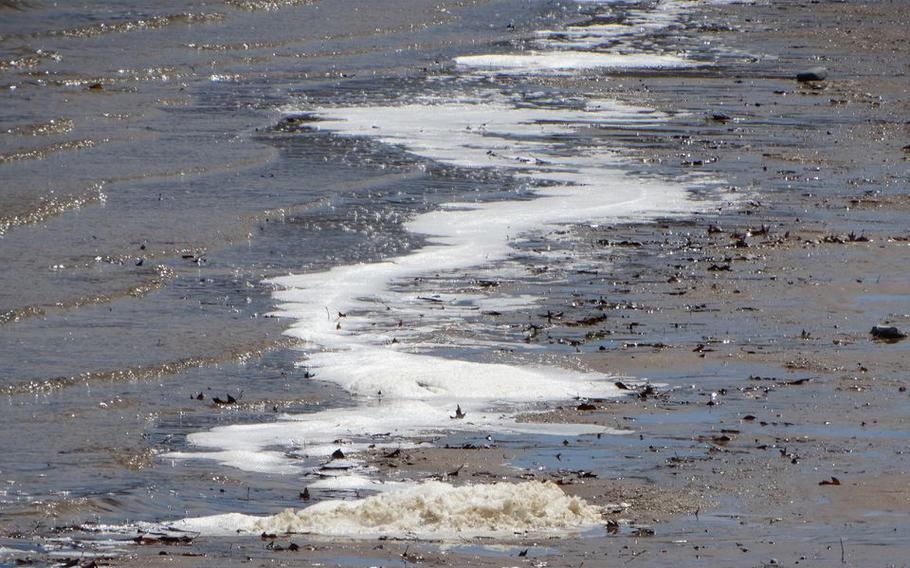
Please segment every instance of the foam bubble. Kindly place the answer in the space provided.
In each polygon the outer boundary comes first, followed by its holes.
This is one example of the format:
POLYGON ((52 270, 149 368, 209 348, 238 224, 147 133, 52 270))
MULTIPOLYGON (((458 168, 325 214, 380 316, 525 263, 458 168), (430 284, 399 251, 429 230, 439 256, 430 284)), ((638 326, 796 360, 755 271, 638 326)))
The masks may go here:
POLYGON ((502 537, 530 533, 579 530, 596 525, 602 521, 600 510, 579 498, 567 496, 558 486, 550 482, 504 483, 455 487, 446 483, 433 481, 352 501, 330 500, 299 510, 288 509, 274 516, 264 517, 230 514, 188 519, 174 523, 171 528, 215 535, 271 533, 276 534, 301 533, 329 536, 345 536, 353 538, 398 537, 443 538, 476 537, 502 537))

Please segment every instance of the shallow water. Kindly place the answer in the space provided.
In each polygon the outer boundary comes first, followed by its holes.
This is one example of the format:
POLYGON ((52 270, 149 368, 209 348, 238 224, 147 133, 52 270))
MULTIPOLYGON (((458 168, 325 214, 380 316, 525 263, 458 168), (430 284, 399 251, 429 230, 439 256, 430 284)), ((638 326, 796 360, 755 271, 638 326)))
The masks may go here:
MULTIPOLYGON (((338 349, 385 351, 435 358, 414 373, 443 374, 461 358, 468 369, 553 365, 554 356, 580 349, 563 341, 531 346, 517 321, 554 287, 578 286, 567 275, 584 264, 587 252, 561 237, 557 223, 616 221, 682 213, 702 207, 715 180, 635 176, 622 139, 637 129, 659 128, 660 114, 587 96, 583 82, 560 82, 567 70, 595 81, 623 80, 605 76, 709 64, 718 55, 692 37, 673 33, 689 24, 678 4, 497 1, 462 7, 402 0, 378 10, 373 2, 270 3, 252 11, 237 3, 87 3, 66 7, 27 4, 22 10, 0 9, 0 86, 4 103, 0 108, 0 219, 0 386, 3 390, 0 521, 9 530, 99 522, 159 521, 220 512, 267 513, 292 504, 313 458, 301 458, 296 441, 257 443, 244 460, 264 452, 301 468, 250 471, 193 457, 193 439, 219 426, 265 424, 346 409, 366 416, 369 393, 347 384, 352 369, 371 363, 388 400, 396 379, 394 366, 339 355, 338 349), (581 44, 546 39, 570 23, 590 25, 581 44), (335 369, 308 368, 306 353, 335 369), (338 272, 346 279, 308 282, 338 272), (297 320, 293 341, 281 335, 297 320), (212 405, 229 394, 240 403, 212 405), (371 267, 397 266, 376 277, 371 267), (523 61, 525 49, 544 54, 523 61), (339 267, 365 263, 349 274, 339 267), (487 314, 508 311, 504 322, 487 314)), ((475 406, 460 402, 457 379, 434 412, 513 413, 524 404, 568 397, 543 380, 539 397, 476 393, 475 406)), ((419 421, 396 434, 395 444, 426 435, 431 424, 419 421)), ((485 433, 505 428, 502 416, 475 427, 485 433)), ((572 395, 609 396, 613 392, 574 390, 572 395)), ((347 437, 376 434, 374 426, 347 437)))

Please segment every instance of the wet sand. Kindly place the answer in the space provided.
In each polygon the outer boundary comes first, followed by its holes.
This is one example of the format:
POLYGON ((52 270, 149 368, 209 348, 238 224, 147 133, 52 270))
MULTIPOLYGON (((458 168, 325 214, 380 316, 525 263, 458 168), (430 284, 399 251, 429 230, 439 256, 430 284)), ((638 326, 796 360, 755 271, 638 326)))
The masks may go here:
MULTIPOLYGON (((415 543, 313 543, 313 550, 268 554, 262 544, 246 543, 253 561, 325 562, 329 565, 416 563, 424 565, 612 565, 634 561, 652 566, 738 565, 897 566, 906 562, 910 489, 907 467, 907 342, 889 343, 871 340, 870 327, 886 323, 907 330, 907 206, 906 115, 909 102, 901 55, 877 57, 900 32, 884 23, 893 14, 886 5, 787 5, 775 7, 733 5, 710 9, 710 21, 725 21, 739 32, 717 34, 718 40, 763 57, 763 63, 710 72, 708 77, 653 77, 629 79, 632 101, 645 94, 658 109, 688 112, 657 133, 637 133, 635 144, 643 162, 671 170, 701 160, 701 170, 720 173, 747 202, 741 207, 662 224, 589 228, 577 231, 577 247, 589 247, 610 264, 601 274, 574 275, 572 295, 553 296, 541 312, 562 313, 560 320, 538 316, 539 341, 574 341, 583 364, 597 370, 651 379, 655 393, 638 395, 526 417, 534 421, 578 421, 632 429, 633 434, 609 442, 619 456, 594 479, 578 477, 591 460, 590 442, 570 439, 565 447, 531 449, 536 455, 552 452, 546 472, 514 468, 523 448, 413 450, 375 462, 387 471, 435 473, 457 483, 534 477, 562 480, 565 490, 600 503, 626 502, 617 534, 558 541, 558 553, 546 553, 547 541, 519 541, 514 548, 482 550, 482 542, 445 551, 415 543), (800 85, 791 76, 823 53, 833 77, 821 85, 800 85), (827 40, 794 24, 806 21, 826 31, 849 10, 856 27, 827 40), (601 313, 607 318, 589 326, 566 326, 601 313)), ((164 564, 183 564, 170 553, 164 564)))
MULTIPOLYGON (((568 365, 651 381, 652 390, 630 379, 628 398, 584 401, 524 417, 527 421, 595 423, 630 431, 627 435, 571 438, 551 447, 515 438, 452 437, 446 448, 404 450, 393 458, 378 453, 373 462, 389 480, 431 474, 456 484, 498 480, 551 479, 567 491, 613 510, 603 528, 581 538, 518 539, 509 546, 472 540, 457 546, 392 541, 334 542, 306 537, 197 539, 186 547, 150 543, 112 561, 117 565, 213 565, 295 563, 347 566, 406 564, 476 566, 594 566, 633 562, 656 566, 736 565, 886 566, 906 563, 910 485, 907 469, 908 340, 892 343, 873 341, 868 330, 879 323, 910 329, 907 305, 908 195, 906 45, 893 3, 787 5, 721 5, 704 8, 706 34, 745 54, 700 72, 630 74, 588 88, 679 114, 658 130, 604 132, 624 139, 647 172, 716 174, 728 182, 729 199, 739 204, 689 218, 658 223, 573 228, 552 243, 586 259, 584 267, 537 262, 565 278, 533 312, 487 316, 553 348, 568 365), (820 63, 830 68, 829 80, 816 85, 796 83, 795 71, 820 63), (846 19, 854 23, 848 32, 828 33, 846 19)), ((521 293, 528 283, 503 283, 521 293)))
POLYGON ((25 2, 4 6, 0 30, 0 80, 4 101, 0 115, 0 265, 0 385, 5 405, 0 420, 4 450, 0 470, 8 481, 0 497, 0 518, 7 534, 50 518, 50 524, 79 522, 96 515, 142 514, 183 501, 148 476, 151 467, 118 469, 119 456, 155 454, 190 427, 316 406, 332 391, 323 385, 300 385, 294 374, 296 354, 281 336, 285 323, 265 315, 275 307, 265 278, 299 270, 374 257, 411 244, 392 230, 372 239, 346 220, 346 202, 424 182, 428 175, 414 166, 361 168, 351 160, 352 145, 328 140, 302 142, 279 131, 280 106, 299 87, 330 98, 350 91, 371 72, 400 79, 431 63, 412 44, 432 45, 443 52, 489 34, 478 25, 446 29, 455 16, 439 12, 432 2, 416 1, 377 11, 372 2, 220 2, 202 8, 195 2, 95 4, 83 7, 25 2), (222 408, 211 401, 229 393, 243 404, 222 408), (275 411, 253 412, 251 402, 279 401, 275 411), (134 498, 151 486, 162 491, 153 499, 134 498), (209 19, 186 16, 211 12, 221 15, 209 19), (298 234, 311 229, 309 241, 298 234))

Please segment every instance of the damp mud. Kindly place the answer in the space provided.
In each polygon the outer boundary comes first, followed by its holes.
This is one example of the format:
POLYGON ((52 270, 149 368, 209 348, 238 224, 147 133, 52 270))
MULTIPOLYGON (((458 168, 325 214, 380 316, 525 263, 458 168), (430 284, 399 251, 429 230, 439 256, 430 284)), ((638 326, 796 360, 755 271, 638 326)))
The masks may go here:
POLYGON ((0 416, 0 565, 216 566, 283 562, 329 566, 593 566, 637 563, 652 566, 898 566, 906 562, 908 529, 907 334, 908 162, 905 22, 897 3, 565 2, 414 2, 379 9, 369 2, 180 2, 137 10, 124 1, 102 17, 26 2, 0 6, 18 25, 0 24, 0 81, 9 100, 0 129, 1 223, 0 416), (137 41, 148 47, 122 62, 113 46, 137 41), (796 74, 820 65, 828 69, 823 81, 797 81, 796 74))

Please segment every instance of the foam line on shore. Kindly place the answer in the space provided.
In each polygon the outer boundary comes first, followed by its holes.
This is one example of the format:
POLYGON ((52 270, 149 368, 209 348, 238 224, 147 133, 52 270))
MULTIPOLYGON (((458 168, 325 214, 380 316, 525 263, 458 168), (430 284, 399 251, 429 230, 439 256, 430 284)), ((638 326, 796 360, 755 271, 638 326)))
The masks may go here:
POLYGON ((493 97, 482 101, 315 109, 319 128, 344 136, 366 136, 438 162, 469 168, 490 167, 511 173, 534 187, 532 199, 450 204, 417 216, 404 224, 407 231, 428 236, 428 245, 409 254, 379 262, 339 266, 323 272, 291 275, 274 279, 279 306, 274 314, 294 320, 286 333, 304 342, 308 351, 304 364, 320 380, 334 383, 367 404, 281 418, 277 423, 229 426, 189 435, 189 442, 203 451, 167 454, 172 458, 206 457, 244 470, 291 473, 302 457, 326 457, 338 448, 337 439, 349 441, 346 451, 355 453, 379 434, 386 434, 399 441, 450 430, 571 435, 610 432, 607 428, 575 425, 532 429, 514 422, 513 415, 542 403, 585 397, 620 396, 609 377, 557 368, 531 367, 445 358, 419 352, 419 346, 405 340, 407 333, 394 325, 387 314, 404 309, 420 312, 423 332, 449 318, 425 307, 395 284, 425 275, 496 265, 510 258, 514 241, 557 224, 593 220, 644 219, 693 209, 684 186, 630 177, 621 170, 621 162, 605 148, 578 145, 578 131, 621 120, 655 119, 649 110, 598 100, 578 109, 537 106, 515 107, 493 97), (466 419, 452 420, 457 405, 468 414, 466 419))
MULTIPOLYGON (((198 451, 169 453, 171 458, 204 457, 241 469, 293 474, 307 458, 327 458, 342 443, 347 454, 356 454, 377 440, 394 444, 449 431, 522 432, 538 435, 579 435, 612 431, 591 425, 548 425, 545 429, 515 422, 515 416, 544 404, 578 398, 620 396, 610 377, 558 368, 492 363, 485 354, 460 360, 432 355, 433 344, 422 339, 452 323, 452 314, 430 309, 410 292, 407 284, 418 277, 470 270, 494 270, 511 259, 515 243, 567 223, 644 220, 698 209, 685 185, 628 176, 614 148, 602 146, 596 129, 654 123, 664 117, 651 109, 605 100, 570 101, 504 94, 494 90, 475 89, 469 96, 419 96, 389 104, 334 107, 286 107, 285 114, 307 114, 315 128, 338 136, 363 138, 398 147, 416 157, 455 167, 492 169, 512 176, 525 185, 514 199, 443 204, 404 223, 405 231, 425 237, 426 245, 408 254, 371 263, 338 266, 323 272, 290 275, 272 279, 278 304, 273 315, 294 320, 285 333, 305 343, 307 376, 337 385, 352 395, 356 406, 281 417, 275 423, 225 426, 189 435, 188 440, 198 451), (396 318, 406 314, 421 323, 404 328, 396 318), (459 406, 465 417, 453 416, 459 406)), ((504 70, 523 74, 577 69, 677 67, 692 63, 679 55, 637 52, 615 53, 562 49, 554 39, 543 51, 456 57, 456 68, 504 70)), ((653 15, 633 11, 630 22, 654 28, 670 25, 679 14, 678 2, 664 2, 653 15)), ((496 303, 495 294, 464 295, 456 312, 496 303)), ((615 33, 614 26, 584 30, 574 25, 568 36, 615 33)), ((545 30, 538 37, 553 39, 545 30)))
POLYGON ((693 62, 681 56, 669 54, 627 53, 608 53, 572 50, 563 51, 538 51, 519 54, 490 54, 455 57, 456 65, 464 69, 475 70, 493 71, 504 74, 522 74, 545 73, 600 69, 620 70, 625 69, 658 69, 679 68, 693 66, 693 62))
MULTIPOLYGON (((628 39, 640 40, 649 34, 665 30, 680 23, 681 17, 689 7, 685 3, 674 0, 663 0, 648 10, 636 9, 628 9, 624 11, 622 20, 608 23, 586 23, 570 25, 558 30, 540 30, 535 33, 536 39, 534 44, 541 49, 556 50, 564 49, 575 50, 589 50, 607 47, 607 52, 615 53, 617 49, 639 51, 622 42, 628 39)), ((588 2, 608 9, 616 1, 608 2, 588 2)))

